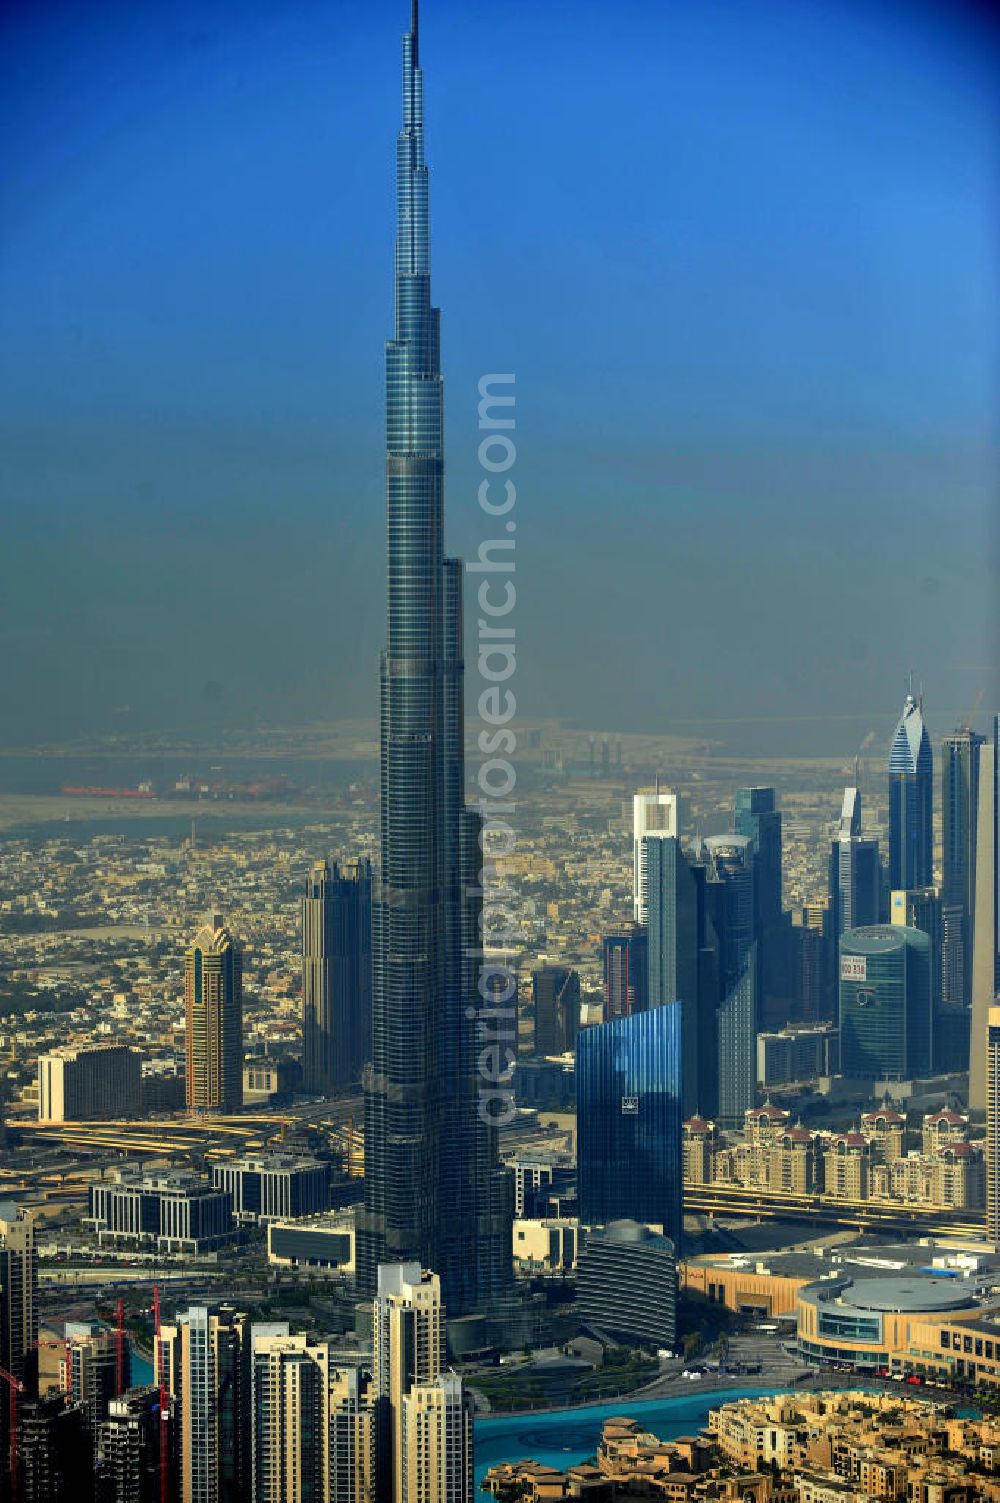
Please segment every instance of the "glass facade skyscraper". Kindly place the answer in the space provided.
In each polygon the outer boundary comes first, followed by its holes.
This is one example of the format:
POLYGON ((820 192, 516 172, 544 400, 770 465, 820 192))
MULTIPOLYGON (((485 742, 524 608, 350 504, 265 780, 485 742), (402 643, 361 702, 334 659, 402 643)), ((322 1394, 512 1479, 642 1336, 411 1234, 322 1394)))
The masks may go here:
POLYGON ((924 722, 922 701, 908 695, 890 748, 889 765, 889 883, 892 890, 925 887, 932 882, 933 836, 932 829, 933 785, 933 755, 930 739, 924 722))
POLYGON ((882 871, 877 840, 863 837, 861 833, 861 795, 857 788, 849 787, 845 790, 837 840, 832 843, 829 873, 829 883, 834 940, 847 929, 877 924, 881 918, 881 895, 882 871))
POLYGON ((477 969, 470 958, 480 949, 480 818, 464 805, 464 725, 462 635, 462 564, 443 554, 443 409, 439 310, 431 304, 428 175, 424 159, 423 75, 420 66, 416 0, 410 30, 403 38, 403 119, 396 150, 395 330, 386 350, 387 642, 381 664, 381 864, 373 895, 373 990, 372 1061, 365 1077, 365 1205, 358 1217, 358 1281, 360 1293, 375 1295, 379 1263, 415 1260, 439 1273, 448 1313, 457 1315, 480 1307, 512 1282, 510 1177, 498 1165, 495 1128, 480 1115, 476 1061, 477 969))
POLYGON ((944 1001, 953 1006, 966 1006, 971 998, 972 922, 975 891, 980 769, 985 738, 965 726, 944 738, 942 750, 942 889, 943 937, 942 978, 944 1001))
POLYGON ((755 903, 758 920, 761 925, 780 917, 782 909, 782 816, 775 806, 775 789, 764 786, 753 786, 738 789, 735 797, 734 826, 737 833, 750 839, 753 847, 755 862, 755 903))
POLYGON ((749 838, 733 833, 710 837, 702 844, 707 867, 706 898, 719 949, 718 1074, 718 1116, 725 1122, 742 1125, 745 1112, 754 1106, 756 1097, 756 1041, 758 1010, 758 947, 756 941, 753 850, 749 838))
POLYGON ((302 912, 303 974, 303 1086, 308 1093, 329 1094, 358 1080, 370 1053, 371 1025, 371 869, 368 860, 341 866, 322 861, 314 864, 308 877, 302 912))
POLYGON ((684 1116, 714 1116, 718 1108, 718 1062, 719 957, 716 933, 708 913, 705 866, 689 861, 676 837, 650 836, 644 842, 648 916, 648 1005, 653 1008, 675 1003, 681 1006, 682 1057, 682 1095, 684 1116))
POLYGON ((663 1226, 664 1234, 679 1246, 682 1223, 682 1111, 681 1006, 675 1003, 583 1030, 578 1038, 576 1063, 578 1155, 577 1160, 578 1216, 583 1225, 605 1225, 622 1219, 663 1226))
POLYGON ((844 1076, 890 1080, 910 1079, 927 1074, 933 1066, 930 939, 924 932, 905 925, 876 925, 846 931, 841 937, 839 947, 841 1067, 844 1076))

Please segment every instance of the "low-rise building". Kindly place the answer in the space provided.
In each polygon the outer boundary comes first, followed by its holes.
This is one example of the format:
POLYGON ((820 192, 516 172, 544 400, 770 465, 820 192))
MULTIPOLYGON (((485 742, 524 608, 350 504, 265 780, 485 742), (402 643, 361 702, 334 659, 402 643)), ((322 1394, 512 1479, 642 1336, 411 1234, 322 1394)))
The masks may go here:
POLYGON ((212 1167, 212 1181, 215 1188, 231 1196, 235 1219, 242 1224, 254 1224, 280 1218, 292 1218, 317 1214, 329 1209, 330 1199, 330 1165, 314 1159, 305 1159, 282 1154, 266 1154, 216 1163, 212 1167))
POLYGON ((352 1274, 355 1266, 355 1233, 353 1216, 325 1214, 297 1220, 271 1220, 267 1227, 267 1242, 268 1260, 272 1265, 306 1268, 352 1274))
POLYGON ((214 1189, 194 1175, 173 1173, 144 1175, 133 1171, 117 1171, 112 1178, 89 1186, 89 1219, 101 1244, 118 1243, 155 1248, 156 1252, 200 1254, 215 1250, 236 1238, 232 1199, 228 1193, 214 1189))
POLYGON ((513 1252, 515 1267, 521 1272, 546 1271, 550 1272, 565 1271, 576 1267, 582 1231, 577 1222, 570 1218, 543 1218, 539 1219, 519 1218, 513 1222, 513 1252))

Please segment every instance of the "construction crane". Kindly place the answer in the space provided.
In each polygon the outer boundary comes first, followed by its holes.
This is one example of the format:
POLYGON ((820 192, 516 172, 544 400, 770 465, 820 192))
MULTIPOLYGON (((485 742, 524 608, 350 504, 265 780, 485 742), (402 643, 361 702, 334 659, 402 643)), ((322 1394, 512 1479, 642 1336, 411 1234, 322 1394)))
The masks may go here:
POLYGON ((24 1384, 4 1369, 0 1367, 0 1379, 7 1383, 9 1390, 9 1456, 10 1494, 11 1503, 17 1503, 19 1479, 18 1418, 18 1395, 24 1392, 24 1384))
POLYGON ((169 1503, 170 1493, 168 1440, 168 1407, 169 1403, 165 1379, 161 1333, 161 1316, 158 1284, 153 1286, 154 1341, 156 1364, 155 1378, 159 1389, 160 1432, 159 1441, 159 1503, 169 1503))

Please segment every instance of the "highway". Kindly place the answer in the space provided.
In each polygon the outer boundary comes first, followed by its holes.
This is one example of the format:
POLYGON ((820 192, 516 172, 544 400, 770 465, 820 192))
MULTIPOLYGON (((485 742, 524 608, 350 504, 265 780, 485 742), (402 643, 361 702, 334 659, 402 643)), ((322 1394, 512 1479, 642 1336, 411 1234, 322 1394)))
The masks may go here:
POLYGON ((729 1219, 773 1220, 810 1223, 819 1226, 853 1230, 862 1235, 872 1233, 910 1238, 922 1234, 982 1242, 985 1236, 984 1219, 975 1219, 975 1213, 947 1207, 827 1199, 821 1196, 750 1189, 740 1186, 687 1184, 684 1193, 684 1209, 687 1214, 729 1219))

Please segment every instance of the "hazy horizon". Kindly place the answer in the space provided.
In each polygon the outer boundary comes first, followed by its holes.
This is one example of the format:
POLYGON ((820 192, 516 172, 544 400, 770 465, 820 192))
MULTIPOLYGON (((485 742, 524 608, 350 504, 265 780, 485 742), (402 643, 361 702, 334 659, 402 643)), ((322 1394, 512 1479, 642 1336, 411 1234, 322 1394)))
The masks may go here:
MULTIPOLYGON (((476 501, 476 382, 487 370, 517 373, 518 697, 525 720, 552 715, 595 729, 706 734, 770 750, 848 756, 871 730, 886 749, 911 670, 923 682, 935 741, 980 702, 980 719, 1000 706, 996 430, 998 38, 986 8, 890 3, 621 4, 610 15, 591 0, 488 8, 425 0, 423 11, 435 298, 440 303, 448 424, 448 549, 472 556, 485 535, 476 501)), ((0 175, 7 233, 0 271, 4 556, 2 744, 34 744, 121 731, 286 725, 375 714, 384 604, 382 350, 391 326, 392 165, 404 0, 367 5, 183 0, 163 12, 96 3, 7 6, 1 23, 7 151, 0 175)))

